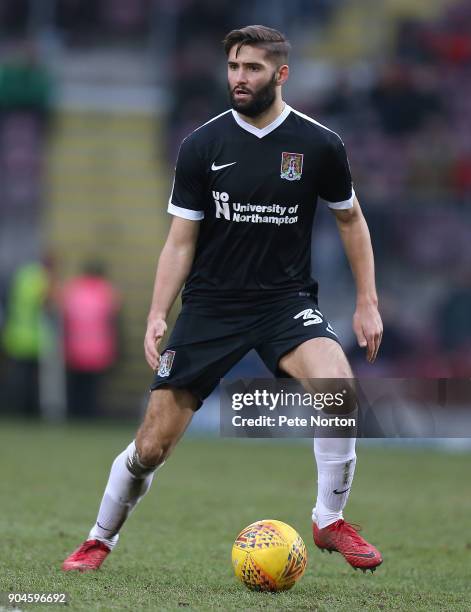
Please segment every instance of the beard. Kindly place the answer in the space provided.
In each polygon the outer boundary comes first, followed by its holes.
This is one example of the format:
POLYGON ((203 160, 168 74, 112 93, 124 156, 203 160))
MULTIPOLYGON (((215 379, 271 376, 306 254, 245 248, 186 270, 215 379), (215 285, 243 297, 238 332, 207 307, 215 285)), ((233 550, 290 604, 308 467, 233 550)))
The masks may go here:
POLYGON ((271 78, 266 84, 255 91, 242 87, 242 89, 252 95, 246 100, 237 101, 234 96, 234 89, 232 91, 228 83, 228 89, 231 107, 238 112, 249 117, 255 117, 266 111, 274 102, 276 95, 276 72, 274 72, 271 78))

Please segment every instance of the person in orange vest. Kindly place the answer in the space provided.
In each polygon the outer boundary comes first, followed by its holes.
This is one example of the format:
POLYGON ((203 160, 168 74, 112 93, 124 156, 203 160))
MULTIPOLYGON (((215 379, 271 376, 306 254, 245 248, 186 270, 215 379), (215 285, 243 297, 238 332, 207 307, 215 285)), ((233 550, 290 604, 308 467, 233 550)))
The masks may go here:
POLYGON ((120 300, 117 291, 106 277, 104 267, 100 262, 89 262, 84 266, 81 274, 67 283, 64 288, 61 301, 62 305, 64 348, 64 356, 67 373, 67 392, 68 414, 75 417, 85 417, 99 415, 99 398, 101 382, 105 374, 116 361, 118 352, 117 318, 120 300))

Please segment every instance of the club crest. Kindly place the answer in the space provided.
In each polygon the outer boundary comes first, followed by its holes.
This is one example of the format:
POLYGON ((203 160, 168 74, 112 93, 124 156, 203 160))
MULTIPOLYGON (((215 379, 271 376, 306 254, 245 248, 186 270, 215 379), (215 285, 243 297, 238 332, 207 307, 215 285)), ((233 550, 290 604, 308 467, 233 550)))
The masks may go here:
POLYGON ((158 371, 158 376, 163 377, 168 377, 170 373, 173 363, 175 355, 175 351, 170 350, 166 350, 161 356, 160 364, 158 371))
POLYGON ((281 165, 280 177, 289 181, 300 180, 302 175, 303 159, 303 154, 297 153, 286 152, 282 152, 281 165))

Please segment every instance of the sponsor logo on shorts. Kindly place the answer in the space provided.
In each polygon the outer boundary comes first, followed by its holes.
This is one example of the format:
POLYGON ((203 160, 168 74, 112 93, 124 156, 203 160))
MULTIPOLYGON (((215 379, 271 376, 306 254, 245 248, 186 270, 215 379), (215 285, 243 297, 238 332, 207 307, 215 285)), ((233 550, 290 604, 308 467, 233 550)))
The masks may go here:
POLYGON ((306 326, 322 323, 323 322, 322 313, 316 309, 308 308, 300 312, 293 317, 294 319, 298 319, 302 318, 304 322, 303 325, 306 326))
POLYGON ((161 356, 160 364, 158 371, 158 376, 163 377, 168 377, 171 371, 175 355, 175 351, 171 350, 166 350, 161 356))

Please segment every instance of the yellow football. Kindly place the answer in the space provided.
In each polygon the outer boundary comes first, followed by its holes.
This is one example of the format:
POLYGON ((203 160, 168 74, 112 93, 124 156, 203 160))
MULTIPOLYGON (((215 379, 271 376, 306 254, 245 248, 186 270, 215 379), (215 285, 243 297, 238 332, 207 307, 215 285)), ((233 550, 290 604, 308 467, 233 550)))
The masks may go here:
POLYGON ((232 564, 236 575, 249 589, 257 591, 281 591, 290 589, 301 577, 305 570, 307 562, 307 553, 305 545, 299 534, 289 525, 278 520, 269 520, 257 521, 243 529, 237 537, 232 548, 232 564))

